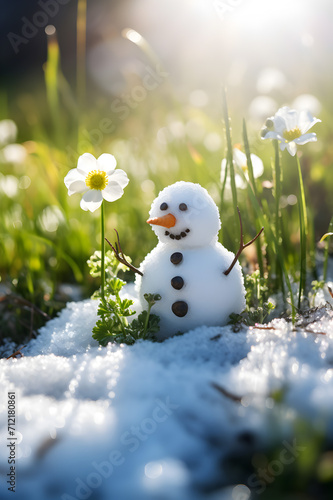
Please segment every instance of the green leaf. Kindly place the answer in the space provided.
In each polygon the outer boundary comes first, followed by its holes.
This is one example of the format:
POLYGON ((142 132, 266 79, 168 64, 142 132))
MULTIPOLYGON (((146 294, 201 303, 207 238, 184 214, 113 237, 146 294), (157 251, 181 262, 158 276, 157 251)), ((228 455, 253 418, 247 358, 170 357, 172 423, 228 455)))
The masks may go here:
POLYGON ((122 280, 118 278, 111 278, 107 285, 107 290, 109 290, 112 295, 118 295, 121 290, 126 283, 122 280))
MULTIPOLYGON (((117 277, 120 270, 126 271, 128 267, 120 263, 116 258, 114 254, 111 250, 107 250, 105 254, 105 265, 106 275, 109 277, 117 277)), ((94 277, 101 277, 101 251, 95 251, 93 255, 89 259, 87 262, 88 266, 90 269, 90 274, 94 277)), ((127 261, 131 263, 130 257, 126 256, 127 261)))
POLYGON ((157 294, 150 294, 146 293, 145 295, 144 293, 144 297, 150 307, 152 307, 157 301, 161 300, 161 295, 157 294))
POLYGON ((98 320, 94 328, 93 329, 93 333, 92 337, 99 342, 102 346, 106 346, 108 342, 112 340, 112 335, 110 332, 110 327, 107 323, 102 320, 98 320))
POLYGON ((119 302, 119 309, 122 315, 127 316, 134 314, 134 312, 130 310, 129 311, 129 307, 134 304, 134 301, 129 299, 120 299, 119 302))

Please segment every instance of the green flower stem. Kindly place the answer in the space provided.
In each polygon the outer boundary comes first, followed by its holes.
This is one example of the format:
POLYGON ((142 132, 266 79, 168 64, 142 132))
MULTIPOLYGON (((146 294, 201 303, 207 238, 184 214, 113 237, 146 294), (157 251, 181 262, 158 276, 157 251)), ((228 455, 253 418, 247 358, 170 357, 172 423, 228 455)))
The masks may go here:
POLYGON ((147 314, 145 320, 143 333, 143 337, 144 339, 146 338, 146 334, 148 326, 149 320, 151 309, 153 304, 150 302, 148 302, 148 307, 147 314))
MULTIPOLYGON (((129 324, 127 319, 124 315, 123 317, 121 314, 114 313, 117 318, 122 331, 126 330, 125 329, 128 325, 129 324)), ((120 299, 120 294, 121 293, 117 292, 115 294, 117 304, 121 307, 122 301, 121 297, 120 299)))
POLYGON ((101 208, 101 299, 103 303, 104 301, 105 295, 104 291, 105 287, 105 223, 104 218, 105 220, 104 213, 104 201, 102 201, 101 208))
MULTIPOLYGON (((273 143, 275 154, 274 166, 275 170, 274 174, 275 178, 275 232, 277 241, 280 249, 282 246, 282 221, 280 209, 280 200, 282 192, 281 174, 280 157, 279 144, 277 140, 273 140, 273 143)), ((277 272, 278 280, 280 281, 283 294, 284 298, 285 296, 283 274, 281 267, 277 260, 277 272)))
POLYGON ((281 235, 280 212, 280 201, 282 189, 281 188, 281 177, 280 158, 278 141, 273 139, 273 143, 275 152, 275 219, 276 235, 279 243, 281 235))
POLYGON ((225 126, 226 131, 227 149, 227 161, 226 170, 230 169, 230 177, 232 194, 234 209, 235 218, 234 221, 234 227, 236 232, 236 218, 238 213, 237 208, 238 203, 237 200, 237 193, 236 188, 234 167, 233 160, 233 152, 231 132, 231 128, 228 110, 226 92, 225 88, 223 88, 222 95, 223 115, 225 126))
POLYGON ((299 208, 300 230, 300 244, 301 248, 300 257, 300 282, 299 287, 298 308, 300 309, 302 298, 305 292, 306 282, 306 277, 307 239, 308 229, 307 214, 303 181, 302 175, 301 168, 298 156, 295 156, 298 171, 299 187, 300 192, 299 197, 299 208))

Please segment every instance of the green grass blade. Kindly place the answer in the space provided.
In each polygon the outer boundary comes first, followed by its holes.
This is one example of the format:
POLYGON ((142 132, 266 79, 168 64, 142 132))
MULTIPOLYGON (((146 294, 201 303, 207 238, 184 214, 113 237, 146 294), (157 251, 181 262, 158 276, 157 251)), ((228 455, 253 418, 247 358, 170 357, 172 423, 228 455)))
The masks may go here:
POLYGON ((231 125, 228 110, 226 90, 223 86, 222 93, 222 101, 223 117, 225 125, 226 138, 227 144, 227 163, 226 170, 228 170, 229 168, 232 195, 234 211, 234 229, 236 232, 237 222, 238 222, 237 209, 238 204, 237 199, 237 193, 235 179, 235 175, 233 159, 233 152, 231 130, 231 125))
MULTIPOLYGON (((252 186, 255 197, 258 199, 258 194, 255 181, 251 156, 251 153, 248 139, 246 123, 245 118, 243 121, 243 139, 245 152, 246 156, 250 182, 252 186)), ((259 237, 256 241, 257 255, 260 273, 260 275, 263 279, 264 275, 264 266, 262 249, 259 237)), ((256 230, 259 231, 261 226, 256 218, 256 230)))
POLYGON ((69 265, 73 272, 76 281, 81 282, 83 281, 83 274, 79 267, 73 259, 66 253, 62 250, 57 245, 47 238, 40 236, 36 234, 29 233, 25 233, 25 237, 32 239, 39 242, 39 243, 43 243, 53 248, 58 255, 69 265))
POLYGON ((267 217, 264 213, 255 195, 251 185, 242 171, 240 174, 247 185, 248 193, 257 218, 259 221, 261 226, 264 226, 265 230, 264 231, 267 243, 271 247, 270 249, 273 253, 277 261, 279 262, 290 296, 292 311, 292 321, 294 325, 296 317, 296 310, 291 284, 287 270, 282 253, 280 252, 279 243, 267 217))
POLYGON ((76 75, 77 79, 76 84, 77 82, 77 98, 79 106, 79 111, 83 111, 85 109, 86 87, 86 35, 87 13, 87 0, 78 0, 77 15, 77 61, 76 59, 77 67, 77 73, 76 75))
MULTIPOLYGON (((329 250, 329 238, 325 243, 324 259, 323 274, 323 279, 326 283, 327 279, 328 264, 329 250)), ((328 237, 333 235, 333 217, 332 217, 328 228, 328 232, 322 237, 320 241, 324 241, 328 237)))
MULTIPOLYGON (((280 202, 282 191, 281 171, 280 158, 280 154, 279 145, 277 140, 273 140, 274 152, 274 173, 275 187, 274 191, 275 197, 275 233, 279 246, 283 251, 282 238, 282 221, 280 207, 280 202)), ((284 297, 285 297, 283 274, 281 267, 277 261, 277 286, 281 285, 282 292, 284 297)))
POLYGON ((56 32, 51 31, 47 36, 47 61, 45 65, 45 79, 47 98, 55 136, 57 144, 61 144, 62 136, 62 128, 59 107, 58 82, 60 57, 59 46, 57 41, 56 32))
POLYGON ((248 139, 247 128, 245 119, 243 119, 243 139, 245 152, 247 159, 247 164, 250 182, 251 182, 255 196, 258 198, 258 194, 254 175, 250 148, 248 139))

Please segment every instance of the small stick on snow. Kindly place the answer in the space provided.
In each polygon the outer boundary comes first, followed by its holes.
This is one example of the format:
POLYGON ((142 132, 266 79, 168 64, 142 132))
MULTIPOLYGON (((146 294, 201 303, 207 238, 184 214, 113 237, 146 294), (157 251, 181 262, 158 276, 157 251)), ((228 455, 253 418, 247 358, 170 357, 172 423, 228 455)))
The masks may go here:
POLYGON ((249 329, 250 330, 276 330, 276 328, 272 326, 259 326, 259 324, 255 324, 254 326, 250 326, 249 329))
POLYGON ((115 244, 116 249, 113 246, 107 238, 105 238, 105 239, 110 246, 115 255, 115 256, 119 262, 125 265, 132 270, 137 273, 143 276, 143 273, 138 269, 133 266, 127 261, 123 252, 120 244, 119 235, 116 229, 114 229, 116 233, 117 237, 117 241, 115 244))
POLYGON ((326 332, 318 331, 314 331, 310 329, 307 328, 303 330, 308 333, 322 335, 326 335, 326 332))
POLYGON ((260 231, 257 234, 252 240, 245 244, 244 245, 243 238, 243 229, 241 216, 239 208, 237 207, 238 214, 240 223, 240 245, 239 249, 236 254, 234 259, 229 267, 224 273, 227 277, 235 265, 241 253, 244 249, 252 244, 261 234, 264 230, 263 226, 260 231))
POLYGON ((211 386, 214 388, 224 395, 226 397, 236 402, 241 402, 242 398, 243 397, 234 394, 230 392, 224 388, 212 381, 211 386))
POLYGON ((21 353, 21 350, 26 347, 26 345, 24 345, 15 352, 5 359, 7 359, 7 360, 11 358, 15 358, 19 355, 21 357, 25 356, 21 353))
POLYGON ((327 286, 329 292, 332 298, 333 298, 333 292, 330 286, 327 286))

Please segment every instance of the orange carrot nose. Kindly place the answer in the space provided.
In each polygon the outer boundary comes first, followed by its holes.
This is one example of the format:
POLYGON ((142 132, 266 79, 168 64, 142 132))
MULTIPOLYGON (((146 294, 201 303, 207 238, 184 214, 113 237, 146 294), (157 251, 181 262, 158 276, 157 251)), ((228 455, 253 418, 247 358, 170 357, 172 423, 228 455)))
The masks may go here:
POLYGON ((156 217, 149 219, 146 221, 148 224, 159 225, 168 228, 174 227, 176 223, 176 219, 175 216, 170 213, 160 217, 156 217))

